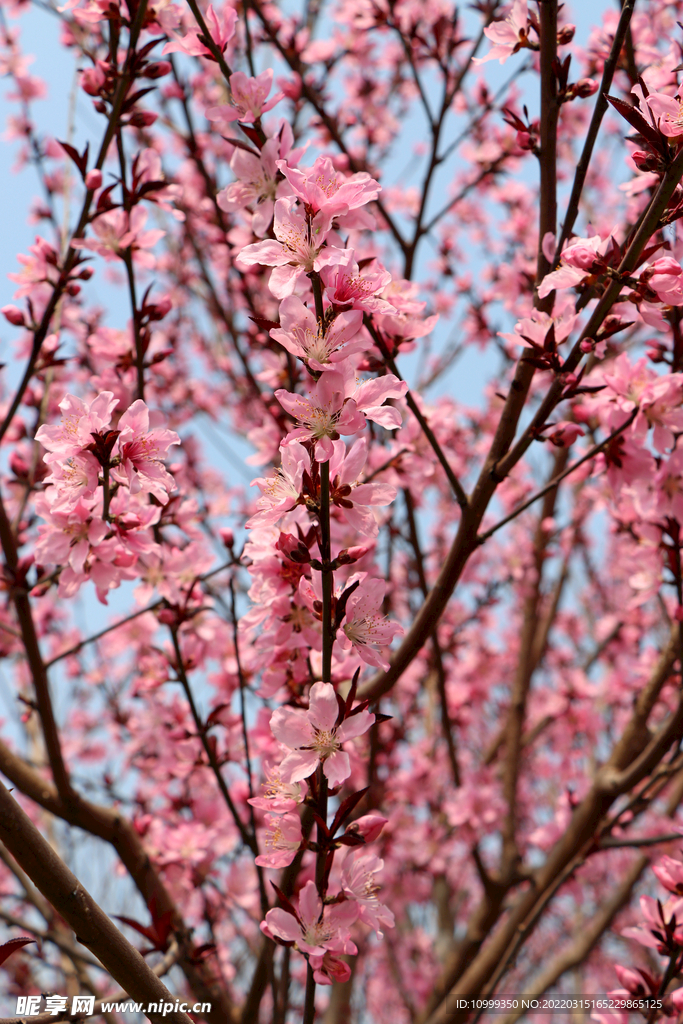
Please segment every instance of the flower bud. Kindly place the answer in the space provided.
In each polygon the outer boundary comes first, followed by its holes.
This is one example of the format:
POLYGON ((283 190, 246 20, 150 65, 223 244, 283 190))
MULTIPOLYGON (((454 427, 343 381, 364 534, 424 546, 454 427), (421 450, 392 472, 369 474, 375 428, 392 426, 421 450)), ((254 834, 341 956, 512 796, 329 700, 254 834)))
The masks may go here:
POLYGON ((557 36, 557 45, 567 45, 573 40, 576 30, 576 26, 572 24, 568 24, 559 29, 557 36))
POLYGON ((15 326, 25 326, 25 317, 23 312, 17 306, 9 304, 5 306, 0 310, 8 321, 15 326))
POLYGON ((157 119, 157 114, 151 111, 136 111, 131 116, 128 123, 132 126, 138 128, 150 127, 157 119))
POLYGON ((355 833, 364 838, 366 843, 372 842, 378 838, 388 820, 379 814, 375 813, 370 813, 359 818, 350 824, 347 830, 348 832, 355 833))
POLYGON ((219 531, 219 535, 223 543, 227 549, 232 549, 234 542, 234 534, 232 530, 228 528, 220 528, 219 531))
POLYGON ((101 187, 103 178, 101 170, 97 169, 91 169, 85 176, 85 183, 87 188, 94 191, 101 187))
POLYGON ((572 90, 575 96, 582 98, 587 98, 593 95, 599 88, 599 83, 590 78, 584 78, 579 80, 572 86, 572 90))
POLYGON ((144 76, 151 79, 157 79, 170 73, 172 67, 169 61, 158 61, 148 66, 144 72, 144 76))

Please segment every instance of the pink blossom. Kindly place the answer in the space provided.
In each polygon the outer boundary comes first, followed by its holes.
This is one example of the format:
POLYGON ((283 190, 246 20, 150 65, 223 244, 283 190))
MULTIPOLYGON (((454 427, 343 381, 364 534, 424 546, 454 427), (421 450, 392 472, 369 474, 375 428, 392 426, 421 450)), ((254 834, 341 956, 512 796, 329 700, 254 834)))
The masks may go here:
POLYGON ((231 104, 212 107, 207 110, 208 120, 226 122, 239 121, 246 123, 252 123, 277 104, 284 94, 279 93, 266 102, 273 81, 273 70, 270 68, 255 77, 249 77, 241 71, 231 73, 230 82, 231 104))
POLYGON ((324 267, 321 272, 321 277, 325 287, 325 297, 335 306, 350 306, 354 309, 366 312, 394 315, 396 311, 393 305, 379 294, 391 283, 391 274, 375 259, 361 271, 354 257, 353 250, 343 250, 343 257, 336 262, 324 267))
POLYGON ((333 453, 329 461, 331 501, 340 511, 343 517, 360 534, 371 537, 378 536, 378 522, 370 508, 390 504, 396 497, 397 491, 395 487, 386 483, 356 483, 365 465, 368 452, 368 442, 366 437, 360 437, 348 452, 343 441, 332 441, 333 453))
POLYGON ((287 434, 283 444, 301 440, 316 441, 315 458, 321 462, 328 461, 333 452, 332 440, 337 440, 340 434, 353 434, 363 428, 368 418, 390 430, 400 426, 401 420, 399 411, 383 404, 386 399, 403 397, 407 390, 407 384, 390 374, 360 384, 356 383, 354 371, 342 364, 339 370, 325 371, 310 389, 308 397, 280 389, 275 392, 276 397, 285 410, 300 424, 287 434))
POLYGON ((480 64, 497 58, 502 65, 512 55, 528 45, 528 29, 527 0, 514 0, 511 11, 504 20, 496 21, 484 29, 484 34, 494 44, 486 56, 482 58, 474 58, 473 63, 480 64))
POLYGON ((287 155, 290 164, 297 159, 301 150, 292 151, 293 137, 291 127, 284 121, 276 136, 267 140, 259 154, 249 152, 237 147, 229 164, 237 180, 218 193, 216 202, 226 213, 248 208, 253 212, 251 226, 255 236, 264 237, 273 218, 275 199, 289 194, 289 187, 286 182, 277 181, 277 160, 287 155))
POLYGON ((605 259, 614 248, 614 240, 610 234, 605 240, 599 234, 588 238, 576 239, 566 246, 562 253, 559 268, 544 276, 537 293, 541 299, 554 290, 571 288, 579 284, 592 274, 604 272, 607 265, 605 259))
POLYGON ((394 914, 377 900, 377 895, 380 889, 373 876, 384 868, 384 861, 373 854, 362 854, 350 862, 347 858, 342 871, 341 880, 342 888, 348 897, 357 901, 359 905, 359 918, 375 930, 378 935, 382 937, 381 926, 394 927, 394 914))
MULTIPOLYGON (((222 23, 211 4, 206 11, 205 18, 212 40, 220 51, 224 52, 228 43, 233 37, 237 20, 237 13, 235 9, 227 5, 223 8, 222 23)), ((213 59, 210 49, 199 38, 203 33, 197 29, 192 29, 181 39, 177 38, 165 45, 161 55, 174 52, 182 52, 191 56, 209 57, 213 59)))
POLYGON ((8 321, 15 326, 25 326, 25 314, 21 309, 12 304, 3 306, 0 310, 8 321))
POLYGON ((324 907, 313 881, 309 880, 299 893, 297 917, 282 908, 269 910, 261 927, 263 932, 271 937, 279 938, 287 942, 294 942, 297 949, 304 953, 322 957, 328 952, 358 952, 349 935, 349 929, 358 916, 358 906, 351 901, 324 907))
POLYGON ((680 860, 676 860, 666 855, 653 866, 652 870, 662 885, 670 892, 679 896, 683 895, 683 864, 680 860))
POLYGON ((342 743, 365 733, 374 722, 374 714, 364 710, 338 724, 339 709, 334 689, 330 683, 317 682, 311 687, 308 711, 290 707, 277 708, 272 714, 270 725, 273 734, 282 745, 291 749, 280 766, 280 776, 285 783, 292 783, 308 778, 320 763, 331 786, 337 786, 350 776, 351 769, 348 755, 342 748, 342 743))
POLYGON ((677 260, 667 256, 655 261, 641 272, 639 279, 650 287, 656 294, 659 301, 669 306, 683 305, 683 271, 677 260))
POLYGON ((366 843, 370 843, 374 841, 378 838, 388 820, 378 813, 373 812, 369 814, 361 816, 349 825, 347 831, 358 834, 364 838, 366 843))
POLYGON ((643 976, 638 971, 626 968, 615 964, 615 971, 627 994, 639 995, 643 996, 649 994, 648 989, 644 982, 643 976))
POLYGON ((35 437, 52 455, 46 456, 45 461, 51 462, 70 456, 82 454, 84 448, 92 442, 92 433, 100 432, 109 427, 113 411, 118 402, 112 392, 102 392, 88 405, 75 396, 67 394, 59 404, 63 416, 59 424, 43 425, 37 430, 35 437))
POLYGON ((514 329, 515 334, 499 332, 499 336, 504 338, 514 344, 523 344, 533 349, 532 343, 543 348, 549 330, 554 327, 555 342, 559 344, 567 339, 571 333, 578 317, 575 313, 567 311, 554 317, 542 311, 533 310, 529 317, 525 317, 516 323, 514 329))
POLYGON ((329 157, 323 155, 317 159, 312 167, 306 170, 291 167, 284 161, 278 162, 278 167, 289 183, 294 193, 314 215, 322 213, 328 222, 334 217, 345 214, 362 206, 376 198, 381 190, 381 186, 366 172, 357 173, 347 177, 337 171, 329 157))
POLYGON ((321 372, 330 368, 330 364, 336 363, 365 348, 367 343, 364 337, 358 336, 364 315, 358 309, 340 313, 332 320, 317 321, 314 315, 297 296, 291 295, 280 303, 280 327, 270 332, 272 338, 278 341, 292 354, 302 359, 314 370, 321 372))
POLYGON ((338 259, 340 250, 330 246, 323 247, 330 227, 319 214, 311 220, 297 204, 294 196, 279 198, 274 204, 274 228, 275 240, 269 239, 243 247, 235 261, 237 268, 246 269, 254 264, 275 267, 268 285, 275 298, 282 299, 292 294, 297 284, 299 272, 307 274, 314 270, 319 271, 326 265, 338 259))
MULTIPOLYGON (((654 933, 662 934, 664 923, 670 923, 673 917, 678 921, 682 921, 683 898, 670 898, 663 905, 648 895, 642 895, 640 899, 640 907, 646 924, 623 929, 621 934, 625 937, 634 939, 644 946, 665 953, 668 947, 654 933)), ((675 930, 673 938, 679 945, 683 944, 683 927, 679 926, 675 930)))
POLYGON ((258 866, 273 868, 281 868, 291 864, 301 844, 302 839, 301 822, 297 813, 286 813, 284 814, 268 814, 266 818, 267 826, 265 845, 270 852, 262 854, 255 858, 255 862, 258 866))
POLYGON ((581 425, 571 421, 561 421, 551 425, 548 433, 544 435, 552 444, 558 447, 570 447, 576 440, 579 436, 584 436, 585 432, 581 425))
POLYGON ((56 283, 59 277, 57 253, 49 243, 40 237, 36 237, 35 244, 29 247, 30 256, 19 252, 17 259, 23 268, 20 273, 8 273, 8 278, 21 286, 14 293, 15 298, 26 296, 33 296, 36 284, 45 282, 56 283))
POLYGON ((107 524, 93 514, 90 506, 80 499, 71 507, 66 509, 51 507, 44 495, 39 495, 36 500, 36 511, 45 522, 38 527, 39 540, 35 550, 36 558, 40 564, 47 566, 67 565, 77 574, 82 574, 91 545, 96 546, 103 540, 108 531, 107 524))
POLYGON ((348 963, 328 951, 321 955, 310 955, 309 960, 314 973, 314 979, 318 985, 330 985, 335 981, 341 983, 348 981, 351 976, 351 969, 348 963))
POLYGON ((108 66, 104 61, 97 61, 93 67, 84 69, 81 73, 80 78, 80 87, 88 94, 94 96, 99 95, 100 91, 105 84, 106 80, 106 73, 108 66))
POLYGON ((284 783, 281 779, 278 765, 271 766, 265 769, 267 781, 263 785, 266 796, 250 798, 247 802, 257 809, 276 814, 281 814, 292 811, 304 800, 304 788, 299 782, 291 783, 284 783))
POLYGON ((258 512, 247 521, 246 528, 252 528, 259 526, 272 525, 279 521, 286 512, 291 510, 299 503, 302 496, 302 481, 304 472, 310 473, 310 457, 301 444, 296 442, 281 448, 282 465, 272 477, 255 479, 251 484, 258 486, 262 496, 257 501, 258 512))
POLYGON ((169 446, 180 444, 179 436, 173 431, 166 429, 150 429, 150 413, 143 400, 136 400, 130 408, 122 415, 118 425, 120 433, 118 441, 121 459, 120 466, 112 472, 115 478, 127 483, 133 494, 143 491, 153 494, 164 504, 168 501, 168 495, 175 487, 175 481, 163 466, 163 460, 167 457, 169 446))
POLYGON ((134 262, 151 269, 157 264, 153 255, 150 251, 167 232, 161 229, 143 230, 147 220, 147 209, 137 204, 129 214, 123 209, 114 209, 100 215, 92 221, 92 227, 96 237, 72 239, 72 247, 79 249, 88 249, 100 254, 107 262, 122 257, 125 251, 131 249, 134 262))
POLYGON ((679 93, 674 97, 661 93, 656 92, 646 96, 645 101, 655 117, 658 128, 668 138, 679 138, 683 133, 683 120, 682 103, 679 93))
MULTIPOLYGON (((681 521, 683 517, 683 448, 678 447, 667 460, 663 461, 654 478, 654 494, 656 498, 656 515, 661 516, 670 516, 681 521)), ((646 484, 646 477, 641 483, 646 484)), ((638 496, 642 497, 639 491, 638 496)), ((639 507, 643 506, 639 502, 639 507)))
POLYGON ((64 457, 58 454, 45 456, 43 460, 50 463, 51 472, 45 483, 52 484, 46 491, 46 496, 53 508, 65 511, 73 508, 82 499, 89 499, 93 497, 99 485, 100 466, 97 460, 89 451, 64 457))
POLYGON ((645 357, 632 364, 626 353, 622 353, 612 364, 614 372, 603 375, 609 390, 602 393, 603 401, 611 392, 617 396, 616 406, 625 413, 630 413, 637 407, 638 411, 631 430, 635 437, 643 439, 649 430, 653 428, 653 444, 657 451, 663 452, 674 445, 674 434, 683 428, 683 374, 671 374, 666 377, 658 377, 650 368, 645 357))
POLYGON ((346 606, 346 613, 341 625, 341 631, 337 637, 340 647, 345 650, 354 649, 365 663, 385 669, 389 669, 389 663, 379 654, 379 649, 388 646, 396 635, 401 635, 404 631, 399 624, 391 621, 380 613, 386 588, 385 580, 365 578, 351 595, 346 606))

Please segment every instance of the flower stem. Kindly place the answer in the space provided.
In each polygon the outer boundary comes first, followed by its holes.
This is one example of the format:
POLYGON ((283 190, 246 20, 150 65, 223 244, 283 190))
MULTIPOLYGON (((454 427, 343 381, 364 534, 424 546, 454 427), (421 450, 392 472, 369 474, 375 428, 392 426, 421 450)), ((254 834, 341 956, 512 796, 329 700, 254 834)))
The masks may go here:
POLYGON ((332 649, 334 641, 334 632, 332 628, 332 608, 333 574, 331 566, 330 509, 330 495, 329 462, 320 463, 320 525, 321 539, 320 548, 322 567, 322 682, 331 682, 331 669, 332 649))
MULTIPOLYGON (((325 886, 325 869, 327 857, 327 853, 325 847, 325 834, 320 824, 318 824, 317 836, 319 848, 316 861, 316 875, 315 879, 318 890, 322 900, 325 894, 324 890, 325 886)), ((319 769, 318 786, 319 797, 318 802, 318 813, 322 821, 327 821, 328 792, 328 781, 320 765, 319 769)))
POLYGON ((102 518, 107 523, 110 519, 109 509, 111 496, 110 489, 109 466, 105 465, 103 468, 102 481, 103 479, 103 505, 102 518))
POLYGON ((324 322, 324 312, 322 286, 321 280, 319 274, 314 271, 310 276, 315 305, 315 313, 317 321, 320 323, 324 322))
POLYGON ((302 1024, 313 1024, 315 1016, 315 993, 316 983, 314 978, 313 969, 309 962, 307 966, 307 973, 305 997, 304 1011, 302 1024))

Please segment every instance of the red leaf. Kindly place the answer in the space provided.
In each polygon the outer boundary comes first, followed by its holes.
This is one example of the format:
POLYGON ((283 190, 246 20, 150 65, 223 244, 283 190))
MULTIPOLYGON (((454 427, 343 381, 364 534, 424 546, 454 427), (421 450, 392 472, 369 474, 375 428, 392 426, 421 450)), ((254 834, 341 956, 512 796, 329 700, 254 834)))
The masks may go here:
POLYGON ((0 946, 0 964, 4 963, 10 955, 27 944, 36 943, 36 940, 28 937, 18 937, 9 940, 1 945, 0 946))
POLYGON ((369 787, 366 787, 343 800, 337 811, 330 830, 333 835, 368 791, 369 787))
POLYGON ((659 132, 648 123, 638 109, 623 100, 607 95, 606 99, 651 146, 658 153, 662 153, 663 140, 659 132))

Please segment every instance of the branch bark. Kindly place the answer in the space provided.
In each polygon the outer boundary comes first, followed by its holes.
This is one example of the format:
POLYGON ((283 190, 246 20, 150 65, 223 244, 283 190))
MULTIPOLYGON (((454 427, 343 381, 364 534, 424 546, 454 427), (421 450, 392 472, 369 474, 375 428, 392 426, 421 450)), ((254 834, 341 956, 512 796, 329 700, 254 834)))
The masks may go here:
MULTIPOLYGON (((147 964, 139 952, 129 943, 55 852, 4 786, 0 782, 0 838, 38 889, 71 927, 80 943, 88 948, 133 999, 146 1004, 175 1004, 175 998, 147 964)), ((172 1010, 168 1013, 149 1011, 147 1015, 154 1023, 191 1024, 191 1019, 187 1014, 172 1010)))

